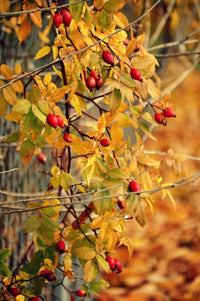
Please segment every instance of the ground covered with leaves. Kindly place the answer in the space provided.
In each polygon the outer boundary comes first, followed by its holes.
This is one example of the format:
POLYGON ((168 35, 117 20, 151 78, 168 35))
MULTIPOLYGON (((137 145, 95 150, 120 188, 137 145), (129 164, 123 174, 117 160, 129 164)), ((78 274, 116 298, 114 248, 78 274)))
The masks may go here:
MULTIPOLYGON (((122 261, 125 270, 120 274, 114 274, 105 275, 105 279, 109 280, 111 287, 101 294, 98 301, 120 301, 124 300, 139 301, 196 301, 200 300, 200 232, 199 223, 200 217, 199 188, 199 184, 198 183, 173 189, 172 192, 176 202, 176 211, 168 198, 164 198, 158 193, 153 215, 149 214, 146 225, 143 229, 133 220, 128 222, 129 224, 128 228, 130 232, 135 238, 134 252, 132 258, 128 260, 128 254, 125 249, 121 248, 113 255, 122 261)), ((172 97, 177 114, 177 118, 170 121, 166 127, 159 127, 156 131, 157 142, 148 141, 145 147, 149 150, 159 150, 162 152, 170 152, 166 161, 166 168, 163 169, 163 176, 167 182, 179 180, 168 166, 171 165, 176 173, 177 169, 181 170, 181 177, 187 176, 187 172, 191 174, 198 171, 200 162, 192 160, 183 160, 183 164, 179 163, 171 159, 171 153, 176 153, 200 157, 199 148, 199 124, 200 116, 199 97, 200 91, 199 82, 200 76, 198 70, 189 75, 177 90, 173 92, 172 97)))

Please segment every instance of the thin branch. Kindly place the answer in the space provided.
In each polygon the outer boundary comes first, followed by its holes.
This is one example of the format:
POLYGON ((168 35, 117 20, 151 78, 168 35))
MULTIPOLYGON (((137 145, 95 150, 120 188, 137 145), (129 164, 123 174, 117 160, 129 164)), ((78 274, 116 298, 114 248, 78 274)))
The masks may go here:
POLYGON ((199 41, 198 39, 194 39, 192 40, 181 42, 181 40, 167 43, 165 43, 152 47, 146 49, 148 50, 146 51, 151 52, 155 50, 159 50, 160 49, 173 47, 181 44, 189 44, 198 43, 199 41))
POLYGON ((163 59, 170 58, 183 56, 198 55, 200 54, 200 51, 192 51, 194 52, 189 52, 177 53, 161 54, 153 55, 157 58, 163 59))
MULTIPOLYGON (((139 192, 128 192, 106 196, 102 196, 98 197, 85 201, 81 201, 81 204, 85 204, 96 201, 100 201, 104 199, 123 197, 127 196, 131 194, 136 194, 141 196, 141 198, 143 194, 153 194, 160 191, 168 189, 176 188, 188 185, 194 183, 200 179, 200 172, 199 172, 190 176, 191 180, 188 180, 188 177, 183 178, 171 184, 165 185, 163 183, 163 186, 152 189, 147 190, 143 190, 139 192)), ((44 206, 39 207, 35 208, 22 209, 19 207, 12 211, 5 211, 0 214, 9 214, 18 213, 31 212, 37 210, 41 210, 44 208, 49 208, 61 206, 69 206, 69 203, 63 202, 64 203, 44 206)), ((73 203, 74 205, 76 204, 80 205, 80 202, 76 202, 78 203, 73 203)), ((66 196, 69 197, 71 196, 66 196)))
POLYGON ((153 34, 152 36, 149 44, 150 46, 154 44, 155 40, 156 41, 160 34, 169 17, 170 17, 170 15, 175 5, 176 1, 177 0, 171 0, 171 1, 167 9, 167 10, 166 14, 162 17, 160 22, 159 23, 156 27, 156 29, 153 34))
POLYGON ((89 46, 83 48, 68 55, 58 59, 54 60, 53 61, 38 68, 33 71, 17 77, 9 82, 1 86, 0 89, 1 90, 6 87, 11 85, 19 80, 22 80, 32 75, 33 76, 40 73, 40 71, 43 71, 52 66, 58 63, 75 55, 85 51, 95 46, 100 44, 103 41, 109 38, 126 29, 132 26, 138 22, 147 14, 151 11, 159 4, 161 0, 158 0, 154 5, 149 8, 146 12, 137 19, 134 21, 125 26, 124 27, 117 30, 113 33, 108 35, 100 40, 97 41, 91 45, 87 45, 89 46))
MULTIPOLYGON (((176 153, 172 155, 176 156, 174 155, 179 155, 186 159, 196 161, 200 161, 200 157, 198 157, 182 154, 176 154, 176 153)), ((154 154, 158 155, 165 156, 169 153, 165 152, 157 151, 144 151, 145 154, 154 154)))
POLYGON ((15 171, 19 170, 17 169, 19 168, 14 168, 9 170, 3 171, 1 171, 0 174, 4 174, 9 173, 15 171))
POLYGON ((88 2, 88 0, 82 0, 69 4, 65 4, 54 7, 41 8, 30 10, 21 11, 5 13, 1 13, 0 15, 0 19, 5 18, 13 17, 14 16, 18 16, 24 14, 28 14, 38 12, 47 12, 47 11, 59 9, 67 7, 81 3, 86 2, 88 2))

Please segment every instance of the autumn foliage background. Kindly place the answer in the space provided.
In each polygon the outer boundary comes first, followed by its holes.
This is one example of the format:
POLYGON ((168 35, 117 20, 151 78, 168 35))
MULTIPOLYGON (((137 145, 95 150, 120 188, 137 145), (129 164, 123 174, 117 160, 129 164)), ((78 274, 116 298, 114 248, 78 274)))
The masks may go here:
MULTIPOLYGON (((3 190, 2 216, 29 213, 22 221, 21 230, 31 239, 16 266, 9 269, 9 256, 16 246, 3 243, 0 254, 1 294, 3 299, 13 300, 11 288, 19 289, 17 301, 45 298, 47 286, 53 290, 60 285, 71 300, 79 300, 77 289, 84 289, 83 294, 91 299, 94 293, 99 300, 199 300, 199 231, 197 226, 199 215, 198 195, 199 141, 199 106, 198 102, 199 84, 199 23, 198 4, 192 0, 183 6, 181 1, 112 1, 96 0, 91 3, 76 3, 71 0, 72 25, 54 25, 53 16, 58 12, 49 9, 44 28, 41 11, 25 14, 6 16, 11 4, 9 0, 0 2, 3 33, 17 37, 19 50, 23 45, 29 51, 22 65, 16 62, 9 66, 7 53, 2 47, 1 82, 1 117, 19 126, 9 134, 1 133, 3 145, 10 143, 16 146, 15 150, 25 166, 31 165, 43 149, 54 157, 50 164, 38 171, 49 180, 44 197, 26 199, 27 205, 8 191, 3 190), (102 87, 90 88, 86 82, 93 68, 102 80, 102 87), (112 273, 107 258, 108 254, 120 260, 124 271, 119 274, 116 266, 112 273), (47 121, 50 114, 59 115, 62 120, 60 127, 53 126, 47 121), (164 118, 162 114, 167 106, 176 112, 177 118, 164 118), (128 189, 129 182, 136 179, 140 183, 142 192, 128 189), (105 50, 113 53, 113 63, 106 62, 102 54, 105 50), (142 71, 138 78, 134 78, 130 71, 133 67, 142 71), (155 118, 155 112, 161 113, 163 119, 159 128, 155 118), (63 253, 59 251, 57 245, 61 241, 66 243, 63 253), (46 271, 50 271, 53 278, 44 277, 46 271), (33 42, 34 36, 40 39, 40 45, 33 42), (77 275, 76 264, 82 272, 77 275), (120 12, 126 3, 124 14, 120 12), (184 18, 188 21, 181 27, 184 18), (29 41, 34 46, 29 49, 29 41), (27 65, 27 58, 32 58, 27 65), (193 18, 188 14, 192 11, 193 18), (105 145, 101 139, 106 139, 105 145), (41 31, 35 30, 42 27, 41 31)), ((26 1, 22 4, 17 2, 15 9, 24 11, 61 5, 62 1, 26 1)), ((8 50, 9 40, 3 38, 4 46, 8 50)))

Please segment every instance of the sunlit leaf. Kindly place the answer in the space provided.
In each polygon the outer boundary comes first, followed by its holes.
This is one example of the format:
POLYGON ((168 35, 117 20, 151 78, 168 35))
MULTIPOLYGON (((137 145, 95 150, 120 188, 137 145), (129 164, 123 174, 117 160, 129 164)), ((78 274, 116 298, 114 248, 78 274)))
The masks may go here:
POLYGON ((98 273, 98 267, 94 260, 90 260, 86 262, 84 266, 83 273, 84 271, 84 278, 86 282, 90 282, 94 280, 97 277, 98 273))
POLYGON ((45 46, 39 50, 36 54, 34 58, 36 60, 41 58, 49 54, 51 50, 52 49, 48 46, 45 46))
POLYGON ((0 67, 1 74, 2 74, 4 78, 9 79, 11 79, 13 77, 14 73, 13 71, 8 65, 2 64, 0 67))
POLYGON ((31 31, 31 25, 29 20, 28 19, 27 17, 23 22, 19 28, 17 35, 18 35, 19 43, 20 45, 23 42, 30 33, 31 31))

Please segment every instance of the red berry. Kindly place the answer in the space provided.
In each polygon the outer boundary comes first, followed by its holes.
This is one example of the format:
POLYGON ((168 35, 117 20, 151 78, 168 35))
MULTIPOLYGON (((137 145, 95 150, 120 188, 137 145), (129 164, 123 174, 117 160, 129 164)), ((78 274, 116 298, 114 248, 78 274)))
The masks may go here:
POLYGON ((43 153, 39 153, 37 156, 38 161, 43 164, 45 164, 47 160, 47 158, 45 154, 43 153))
POLYGON ((144 80, 142 78, 142 76, 139 70, 134 68, 131 68, 130 73, 132 78, 136 80, 140 81, 144 80))
POLYGON ((71 143, 71 138, 69 134, 67 133, 66 132, 63 136, 63 138, 66 142, 71 143))
POLYGON ((76 296, 82 297, 86 295, 86 293, 83 289, 79 289, 80 290, 77 290, 76 294, 78 295, 76 296))
POLYGON ((9 291, 12 296, 16 296, 20 294, 21 294, 20 290, 16 288, 10 288, 9 291))
POLYGON ((105 62, 109 64, 114 65, 114 57, 112 53, 110 51, 106 50, 107 51, 103 51, 102 56, 102 57, 105 62))
POLYGON ((115 269, 115 264, 116 266, 115 259, 113 257, 109 256, 108 257, 107 255, 106 260, 108 263, 110 267, 110 269, 114 271, 115 269))
POLYGON ((54 281, 56 279, 54 274, 52 272, 48 274, 44 277, 49 281, 54 281))
POLYGON ((63 23, 67 26, 69 26, 72 20, 72 18, 71 14, 68 10, 64 9, 62 9, 60 15, 61 13, 61 15, 63 18, 63 23))
POLYGON ((58 124, 57 117, 53 114, 49 114, 47 117, 47 123, 52 127, 56 128, 58 124))
POLYGON ((95 70, 91 70, 90 72, 90 76, 92 76, 97 82, 100 78, 100 77, 96 71, 95 70))
POLYGON ((176 115, 171 108, 167 108, 163 110, 163 114, 164 116, 169 118, 170 117, 176 117, 176 115))
POLYGON ((92 76, 88 76, 90 77, 86 78, 86 86, 90 89, 94 88, 95 86, 96 88, 96 81, 94 77, 92 76))
POLYGON ((60 13, 56 13, 53 18, 53 22, 56 27, 59 27, 63 21, 63 18, 61 14, 60 13))
POLYGON ((96 81, 96 88, 98 89, 103 85, 103 81, 101 77, 100 79, 96 81))
POLYGON ((163 124, 164 117, 163 114, 156 112, 154 116, 155 121, 157 121, 157 123, 162 124, 163 124))
POLYGON ((104 147, 106 147, 110 145, 110 141, 107 139, 105 138, 100 140, 100 144, 104 147))
POLYGON ((134 192, 136 192, 141 191, 141 187, 136 181, 133 181, 129 182, 129 187, 128 185, 129 191, 134 192))
POLYGON ((63 252, 65 249, 65 242, 62 240, 61 240, 57 242, 56 246, 59 252, 63 252))
POLYGON ((62 128, 64 128, 64 122, 63 118, 59 115, 56 115, 57 121, 57 125, 61 127, 62 128))
POLYGON ((40 277, 41 276, 47 277, 45 276, 52 273, 52 271, 50 270, 44 270, 40 273, 40 277))
POLYGON ((70 297, 70 301, 75 301, 74 297, 71 295, 70 297))
POLYGON ((126 207, 126 205, 124 201, 118 200, 117 203, 119 208, 121 209, 125 209, 126 207))
POLYGON ((40 299, 38 297, 34 296, 35 297, 31 297, 27 300, 30 301, 40 301, 40 299))
POLYGON ((117 273, 121 273, 122 271, 122 266, 120 261, 116 259, 115 260, 115 270, 117 273))

